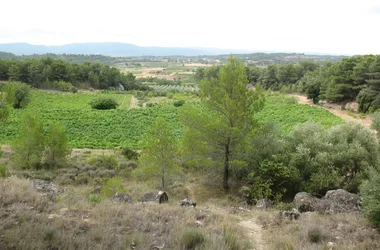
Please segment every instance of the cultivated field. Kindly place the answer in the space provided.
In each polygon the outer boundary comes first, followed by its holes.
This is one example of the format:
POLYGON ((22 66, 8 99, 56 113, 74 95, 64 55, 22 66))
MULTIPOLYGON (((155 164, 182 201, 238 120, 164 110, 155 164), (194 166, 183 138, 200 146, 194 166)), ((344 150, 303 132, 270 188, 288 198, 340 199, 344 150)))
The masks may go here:
MULTIPOLYGON (((24 110, 12 110, 9 120, 2 125, 3 133, 0 134, 0 143, 5 144, 9 144, 19 133, 20 120, 23 115, 28 112, 34 113, 42 119, 47 124, 52 121, 58 121, 64 126, 68 134, 70 146, 76 148, 101 148, 106 149, 126 146, 138 149, 141 148, 145 134, 157 116, 162 116, 169 122, 174 133, 179 136, 182 134, 182 126, 179 122, 178 115, 179 108, 175 107, 170 99, 166 98, 161 98, 159 103, 151 107, 129 109, 131 94, 103 93, 98 92, 90 93, 57 93, 38 91, 34 91, 32 97, 32 101, 28 107, 24 110), (118 101, 119 105, 118 109, 114 110, 93 110, 88 103, 93 99, 101 96, 113 97, 118 101)), ((326 128, 343 122, 344 121, 325 110, 305 105, 299 105, 290 100, 291 103, 284 102, 282 97, 273 96, 268 98, 266 105, 264 108, 257 116, 261 122, 276 122, 282 131, 288 132, 297 124, 306 122, 311 120, 320 123, 326 128)), ((152 96, 152 100, 158 99, 152 96)))

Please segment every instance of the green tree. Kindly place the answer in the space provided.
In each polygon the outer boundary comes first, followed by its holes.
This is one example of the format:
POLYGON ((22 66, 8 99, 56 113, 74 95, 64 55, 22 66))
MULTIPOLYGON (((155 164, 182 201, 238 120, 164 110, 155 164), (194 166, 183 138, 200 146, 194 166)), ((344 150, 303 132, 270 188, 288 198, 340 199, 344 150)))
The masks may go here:
POLYGON ((248 81, 244 64, 233 57, 229 57, 227 65, 222 66, 218 74, 218 78, 204 79, 200 84, 200 93, 205 109, 197 108, 193 105, 184 105, 182 113, 182 122, 190 129, 189 131, 198 137, 198 141, 206 143, 214 151, 222 154, 223 169, 223 186, 226 190, 229 189, 230 163, 235 150, 244 143, 254 127, 254 114, 262 108, 264 103, 264 96, 259 85, 254 92, 247 89, 248 81))
POLYGON ((174 174, 180 171, 180 169, 176 163, 177 151, 177 145, 175 137, 172 134, 168 123, 161 117, 159 117, 148 131, 146 137, 146 143, 142 153, 139 158, 139 162, 142 168, 136 170, 136 174, 144 178, 157 177, 161 179, 161 184, 163 190, 166 186, 167 179, 170 175, 174 174))
POLYGON ((7 102, 17 109, 24 108, 27 106, 30 101, 30 94, 31 90, 29 86, 27 84, 19 82, 9 82, 4 86, 4 90, 7 94, 7 102))
POLYGON ((67 136, 63 128, 60 124, 54 124, 54 123, 50 125, 47 137, 46 138, 46 148, 44 154, 45 163, 50 167, 53 168, 64 165, 66 162, 67 158, 71 152, 68 146, 68 141, 67 136))
POLYGON ((378 170, 372 169, 369 175, 369 179, 363 182, 360 187, 360 191, 362 198, 362 202, 364 214, 368 219, 378 227, 380 227, 380 174, 378 170))
POLYGON ((14 159, 17 167, 25 169, 38 168, 40 165, 42 156, 45 148, 43 130, 43 126, 42 122, 30 114, 26 114, 23 119, 21 125, 20 138, 13 142, 12 147, 14 154, 14 159))

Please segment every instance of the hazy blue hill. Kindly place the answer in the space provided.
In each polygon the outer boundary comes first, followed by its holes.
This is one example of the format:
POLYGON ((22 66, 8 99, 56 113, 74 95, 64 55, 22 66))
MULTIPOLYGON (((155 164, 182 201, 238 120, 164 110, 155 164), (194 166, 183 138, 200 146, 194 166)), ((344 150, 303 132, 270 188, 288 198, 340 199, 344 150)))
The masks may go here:
POLYGON ((230 53, 234 51, 202 48, 186 48, 164 47, 143 47, 126 43, 118 43, 105 42, 101 43, 78 43, 56 46, 33 45, 26 43, 16 43, 0 44, 0 51, 11 53, 18 55, 47 54, 47 53, 62 54, 83 54, 87 55, 92 54, 99 54, 111 56, 168 56, 179 55, 186 56, 209 55, 214 55, 224 53, 230 53))

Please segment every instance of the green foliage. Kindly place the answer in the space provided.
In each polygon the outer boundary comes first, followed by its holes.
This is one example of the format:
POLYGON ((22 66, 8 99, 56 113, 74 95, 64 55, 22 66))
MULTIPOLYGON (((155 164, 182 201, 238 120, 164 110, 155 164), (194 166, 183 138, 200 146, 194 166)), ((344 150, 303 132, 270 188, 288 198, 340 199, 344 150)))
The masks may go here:
POLYGON ((24 108, 29 104, 30 100, 30 94, 31 90, 30 88, 27 84, 19 82, 9 82, 3 87, 3 91, 7 93, 7 103, 11 104, 15 109, 19 109, 24 108))
POLYGON ((116 109, 118 105, 117 101, 115 99, 109 98, 98 98, 93 100, 89 103, 92 108, 94 109, 103 110, 112 109, 116 109))
POLYGON ((7 175, 7 171, 5 166, 1 165, 0 166, 0 178, 5 178, 7 175))
POLYGON ((334 115, 328 111, 323 109, 307 106, 309 105, 301 105, 289 103, 283 103, 283 101, 277 99, 282 99, 286 100, 286 98, 282 96, 278 97, 274 96, 267 97, 266 103, 262 111, 257 113, 256 117, 259 122, 264 124, 269 122, 277 124, 281 130, 286 133, 290 132, 296 125, 307 122, 312 121, 319 123, 325 128, 328 128, 335 125, 345 123, 342 119, 334 115))
POLYGON ((45 163, 48 168, 55 168, 59 166, 64 166, 66 162, 68 156, 70 155, 71 151, 68 146, 68 141, 66 133, 63 128, 60 124, 50 124, 48 132, 45 141, 46 148, 44 154, 45 163))
POLYGON ((377 131, 377 132, 379 136, 380 128, 380 112, 377 112, 373 114, 372 119, 373 122, 372 123, 371 128, 377 131))
POLYGON ((123 149, 122 147, 121 154, 124 156, 129 160, 137 160, 139 155, 140 154, 128 147, 124 147, 123 149))
POLYGON ((378 170, 372 169, 370 172, 368 180, 364 181, 360 187, 360 191, 362 198, 362 203, 364 214, 368 219, 370 221, 374 224, 380 229, 380 174, 378 170))
POLYGON ((161 184, 163 190, 166 186, 166 180, 168 176, 180 171, 180 169, 177 165, 176 161, 178 149, 177 148, 177 142, 170 129, 169 123, 165 121, 163 117, 158 117, 153 126, 147 131, 145 142, 145 146, 142 153, 139 158, 139 162, 141 166, 141 168, 136 169, 135 173, 143 178, 147 178, 156 177, 161 179, 161 184))
POLYGON ((205 241, 205 237, 204 235, 199 229, 195 228, 186 228, 183 232, 182 234, 181 241, 182 248, 188 250, 193 250, 197 249, 202 246, 205 241))
POLYGON ((88 163, 96 167, 97 168, 103 168, 111 170, 116 169, 118 169, 119 164, 114 155, 107 155, 103 154, 103 155, 98 156, 88 159, 88 163))
MULTIPOLYGON (((170 104, 162 104, 146 109, 128 109, 131 95, 112 92, 108 93, 96 93, 92 94, 80 93, 75 94, 67 93, 56 93, 37 91, 32 91, 32 101, 25 110, 10 110, 10 119, 1 124, 0 143, 9 144, 14 138, 19 136, 22 117, 27 112, 37 113, 45 123, 60 123, 66 130, 70 148, 108 148, 112 149, 118 147, 142 148, 145 135, 149 127, 153 124, 156 117, 162 116, 170 123, 172 131, 176 137, 180 137, 184 130, 178 115, 185 106, 195 106, 195 109, 205 108, 197 102, 188 102, 179 109, 170 104), (101 111, 92 109, 87 103, 92 99, 105 96, 116 99, 119 104, 118 109, 101 111)), ((282 100, 279 96, 274 98, 271 96, 267 98, 266 104, 262 110, 256 114, 257 120, 264 123, 271 121, 275 122, 283 132, 288 133, 295 125, 312 120, 321 124, 325 129, 344 121, 325 110, 302 105, 277 103, 282 100)), ((206 116, 210 113, 206 108, 202 111, 206 116)), ((200 141, 194 138, 196 145, 200 144, 200 141)))
POLYGON ((259 86, 253 91, 249 91, 247 88, 248 81, 244 64, 232 57, 230 57, 227 64, 221 67, 218 71, 217 78, 205 79, 200 83, 200 93, 206 110, 195 109, 194 106, 184 106, 182 114, 182 121, 200 142, 204 142, 215 151, 224 152, 218 155, 217 160, 223 162, 224 169, 223 176, 223 188, 228 189, 230 184, 228 184, 232 152, 245 141, 246 136, 251 132, 254 125, 254 116, 262 107, 264 103, 264 98, 259 86))
POLYGON ((312 243, 319 243, 323 241, 325 237, 321 229, 317 227, 312 227, 314 228, 309 229, 307 234, 308 238, 308 240, 312 243))
POLYGON ((122 184, 122 179, 119 177, 112 177, 114 178, 110 178, 104 185, 101 191, 101 196, 106 197, 110 197, 117 193, 121 193, 125 192, 125 190, 122 184))
POLYGON ((14 153, 14 161, 17 167, 25 169, 39 168, 40 166, 42 156, 45 148, 42 122, 30 114, 26 114, 22 121, 21 127, 21 131, 19 139, 15 140, 12 145, 12 150, 14 153))
POLYGON ((176 107, 179 107, 184 105, 186 101, 184 100, 178 100, 174 102, 173 101, 173 105, 176 107))
POLYGON ((99 204, 102 200, 101 196, 94 194, 88 194, 87 197, 87 201, 88 201, 95 204, 99 204))
POLYGON ((126 75, 124 74, 118 69, 97 62, 89 63, 88 61, 81 64, 71 63, 65 62, 60 59, 56 60, 49 57, 45 58, 38 58, 33 59, 29 58, 25 60, 0 60, 0 69, 3 69, 0 73, 0 80, 9 81, 7 80, 24 82, 33 87, 45 89, 55 89, 65 91, 72 91, 70 84, 72 84, 76 87, 102 89, 119 88, 121 84, 125 90, 140 89, 141 85, 136 82, 134 75, 130 73, 126 75))

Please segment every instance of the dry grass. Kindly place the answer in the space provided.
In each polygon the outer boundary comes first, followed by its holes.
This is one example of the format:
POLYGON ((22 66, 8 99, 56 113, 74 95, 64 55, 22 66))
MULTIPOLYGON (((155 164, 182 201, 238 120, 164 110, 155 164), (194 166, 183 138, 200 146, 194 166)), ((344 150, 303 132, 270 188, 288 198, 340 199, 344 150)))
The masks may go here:
POLYGON ((373 227, 359 214, 340 214, 324 215, 317 213, 303 213, 299 221, 280 220, 277 211, 266 212, 256 211, 254 216, 257 216, 264 229, 264 239, 268 245, 268 249, 303 249, 307 250, 328 249, 327 242, 334 242, 334 250, 342 249, 346 250, 353 249, 379 249, 380 243, 380 235, 377 229, 373 227))
POLYGON ((105 199, 99 204, 94 204, 86 200, 85 196, 88 191, 87 187, 67 187, 56 202, 52 202, 39 194, 33 189, 29 180, 11 177, 0 181, 0 189, 8 192, 0 192, 0 248, 11 249, 152 249, 152 247, 165 245, 165 249, 238 249, 248 249, 249 245, 242 228, 238 226, 238 218, 227 213, 190 208, 183 208, 174 203, 164 205, 139 203, 133 204, 117 204, 105 199), (192 237, 198 237, 199 243, 192 248, 186 242, 189 238, 192 242, 192 237), (185 237, 189 230, 195 230, 199 233, 185 237), (199 235, 205 236, 203 240, 199 240, 199 235))

